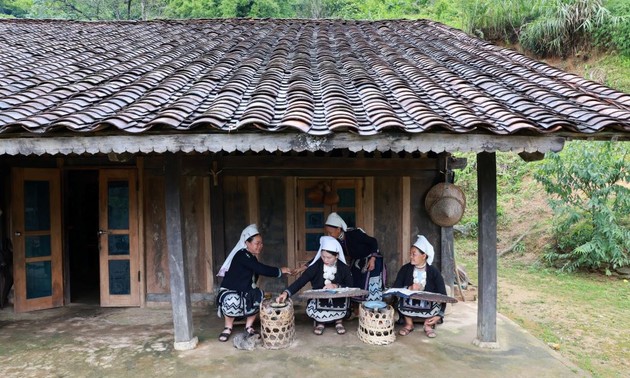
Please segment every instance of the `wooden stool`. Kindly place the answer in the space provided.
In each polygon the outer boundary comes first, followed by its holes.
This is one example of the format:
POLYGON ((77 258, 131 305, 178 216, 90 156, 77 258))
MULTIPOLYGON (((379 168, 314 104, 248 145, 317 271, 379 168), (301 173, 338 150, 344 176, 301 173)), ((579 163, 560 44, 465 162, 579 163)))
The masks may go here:
POLYGON ((359 324, 357 334, 360 340, 366 343, 376 345, 386 345, 394 342, 396 338, 394 330, 395 321, 394 316, 395 312, 391 305, 381 309, 370 309, 361 304, 359 308, 359 324))
POLYGON ((264 347, 268 349, 280 349, 289 347, 294 339, 295 329, 295 320, 293 306, 291 299, 287 299, 283 304, 276 303, 275 300, 265 299, 260 306, 261 335, 264 347))

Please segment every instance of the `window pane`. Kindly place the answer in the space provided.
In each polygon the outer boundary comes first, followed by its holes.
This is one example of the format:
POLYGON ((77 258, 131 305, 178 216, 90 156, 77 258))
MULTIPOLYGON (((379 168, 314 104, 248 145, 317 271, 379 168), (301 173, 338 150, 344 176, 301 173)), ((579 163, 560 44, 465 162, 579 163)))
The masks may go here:
POLYGON ((337 192, 339 196, 340 200, 338 204, 339 207, 349 207, 354 208, 355 206, 355 189, 351 188, 346 188, 342 189, 337 189, 337 192))
POLYGON ((51 239, 50 235, 45 235, 35 236, 31 235, 25 237, 25 254, 26 258, 37 257, 51 256, 51 239))
POLYGON ((110 234, 108 237, 108 244, 109 252, 108 250, 109 255, 129 255, 129 235, 114 235, 110 234))
POLYGON ((112 181, 108 183, 108 229, 129 229, 129 185, 127 181, 112 181))
POLYGON ((344 211, 339 211, 338 213, 346 223, 348 227, 356 227, 356 216, 354 212, 344 211))
POLYGON ((24 181, 24 204, 25 230, 27 231, 50 230, 50 190, 48 181, 24 181))
POLYGON ((321 236, 323 236, 323 233, 307 233, 306 236, 306 251, 318 251, 320 242, 319 241, 321 236))
POLYGON ((130 295, 130 264, 129 260, 109 260, 109 291, 110 295, 130 295))
POLYGON ((52 286, 51 263, 50 261, 41 261, 43 262, 26 263, 26 298, 29 299, 52 296, 52 286))
POLYGON ((314 228, 319 229, 323 229, 324 225, 324 213, 322 212, 313 212, 309 211, 305 213, 306 219, 305 224, 306 228, 310 229, 314 228))

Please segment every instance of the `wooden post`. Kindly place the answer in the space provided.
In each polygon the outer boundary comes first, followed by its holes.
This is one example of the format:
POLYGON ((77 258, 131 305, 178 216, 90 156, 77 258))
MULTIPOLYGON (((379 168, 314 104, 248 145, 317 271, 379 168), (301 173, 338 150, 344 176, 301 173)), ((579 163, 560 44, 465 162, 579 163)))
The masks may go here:
POLYGON ((496 333, 497 287, 497 262, 496 239, 497 211, 496 153, 482 152, 477 154, 478 213, 478 270, 479 290, 478 305, 477 338, 473 343, 481 347, 498 348, 496 333))
POLYGON ((170 290, 175 337, 174 348, 178 350, 186 350, 195 349, 199 339, 193 335, 192 311, 187 273, 186 255, 183 250, 183 242, 182 238, 183 222, 181 215, 181 156, 170 154, 164 155, 165 167, 165 187, 166 233, 169 260, 170 290))

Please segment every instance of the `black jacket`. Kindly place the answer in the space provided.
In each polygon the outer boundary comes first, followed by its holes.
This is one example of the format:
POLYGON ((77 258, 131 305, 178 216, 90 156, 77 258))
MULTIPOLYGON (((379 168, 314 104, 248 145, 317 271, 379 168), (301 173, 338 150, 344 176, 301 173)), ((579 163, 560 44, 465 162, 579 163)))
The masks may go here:
POLYGON ((252 283, 258 281, 259 275, 274 277, 282 277, 282 272, 280 268, 270 266, 260 263, 255 256, 245 249, 240 249, 235 255, 232 261, 229 269, 226 273, 221 285, 224 288, 241 292, 245 292, 252 289, 252 283))
MULTIPOLYGON (((299 291, 306 283, 310 282, 313 289, 321 289, 324 287, 323 268, 324 262, 320 259, 316 262, 307 268, 301 276, 285 290, 291 295, 292 295, 299 291)), ((341 287, 352 287, 353 283, 351 272, 349 267, 338 259, 337 264, 337 271, 333 280, 332 283, 337 284, 341 287)))

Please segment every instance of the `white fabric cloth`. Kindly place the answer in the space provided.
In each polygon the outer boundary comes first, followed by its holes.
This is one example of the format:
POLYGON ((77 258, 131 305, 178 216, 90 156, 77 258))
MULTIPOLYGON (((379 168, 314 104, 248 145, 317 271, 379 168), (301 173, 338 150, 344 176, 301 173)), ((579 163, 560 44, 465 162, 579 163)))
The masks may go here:
POLYGON ((312 265, 320 259, 321 259, 321 251, 324 250, 331 252, 335 252, 338 253, 338 259, 342 261, 345 264, 347 264, 346 261, 341 244, 335 238, 328 236, 321 236, 320 239, 320 246, 318 251, 316 255, 312 261, 308 266, 312 265))
POLYGON ((347 230, 347 225, 343 219, 336 212, 332 212, 334 213, 329 214, 325 223, 327 225, 342 228, 343 232, 347 230))
POLYGON ((249 224, 242 232, 239 240, 230 253, 221 267, 217 275, 219 277, 224 277, 225 273, 229 270, 231 263, 236 253, 240 250, 246 247, 245 241, 251 237, 259 234, 256 224, 249 224))
POLYGON ((426 238, 426 237, 422 235, 418 235, 418 237, 416 241, 413 245, 414 246, 427 255, 427 263, 431 266, 433 261, 434 255, 434 248, 426 238))

